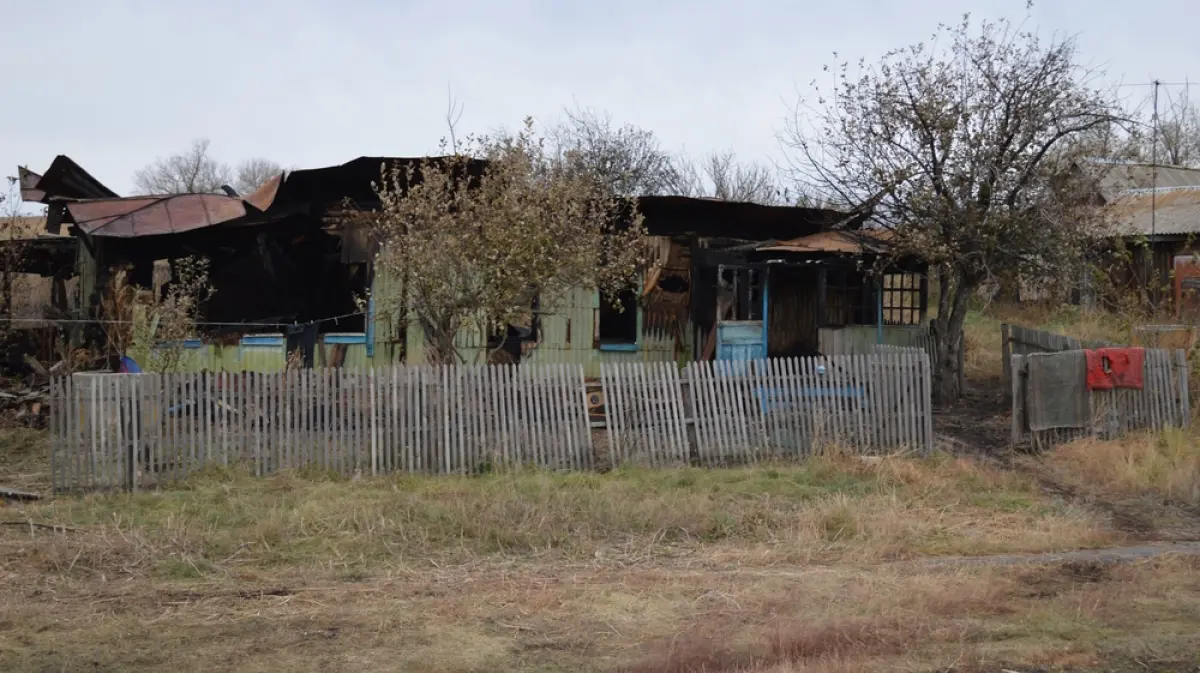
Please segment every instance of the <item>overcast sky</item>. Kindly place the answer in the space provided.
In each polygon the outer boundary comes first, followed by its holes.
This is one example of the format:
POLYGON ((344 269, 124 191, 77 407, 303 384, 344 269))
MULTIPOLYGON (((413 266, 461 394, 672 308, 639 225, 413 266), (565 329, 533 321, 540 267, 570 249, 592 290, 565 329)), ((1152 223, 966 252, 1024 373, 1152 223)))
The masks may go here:
MULTIPOLYGON (((514 126, 526 115, 548 120, 572 103, 609 111, 614 119, 654 130, 667 148, 696 154, 732 148, 741 158, 767 161, 780 156, 776 136, 798 89, 804 89, 834 57, 875 59, 886 50, 926 38, 939 22, 956 22, 968 9, 976 18, 1024 17, 1024 0, 888 2, 863 0, 829 2, 745 1, 675 1, 459 0, 452 2, 273 0, 0 0, 0 59, 7 81, 0 89, 0 175, 13 175, 17 163, 42 171, 57 153, 68 154, 118 193, 130 193, 135 169, 198 138, 210 138, 212 154, 229 163, 259 155, 293 168, 339 164, 360 155, 415 156, 433 152, 444 133, 447 89, 464 105, 460 131, 514 126)), ((1195 37, 1200 10, 1181 0, 1137 4, 1110 0, 1040 0, 1027 24, 1043 33, 1075 34, 1085 60, 1107 68, 1110 79, 1134 82, 1200 77, 1200 43, 1195 37)), ((1131 96, 1144 97, 1148 89, 1128 87, 1131 96)))

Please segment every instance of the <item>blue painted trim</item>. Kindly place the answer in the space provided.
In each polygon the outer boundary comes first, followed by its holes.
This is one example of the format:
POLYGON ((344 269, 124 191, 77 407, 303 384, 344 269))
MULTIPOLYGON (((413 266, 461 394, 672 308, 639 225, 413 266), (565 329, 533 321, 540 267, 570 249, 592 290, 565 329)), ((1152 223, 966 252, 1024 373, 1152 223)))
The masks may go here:
POLYGON ((181 347, 191 349, 203 348, 204 344, 201 339, 195 338, 191 338, 180 341, 167 341, 155 343, 150 350, 160 350, 164 348, 181 347))
POLYGON ((283 335, 273 334, 267 334, 265 335, 247 335, 242 337, 240 341, 240 346, 245 347, 280 347, 285 346, 286 342, 283 335))
POLYGON ((763 275, 762 282, 762 327, 763 357, 769 357, 768 303, 769 289, 769 268, 764 266, 761 271, 763 275))
POLYGON ((860 405, 867 405, 866 392, 865 386, 857 385, 848 386, 812 387, 804 387, 796 390, 761 388, 755 389, 754 394, 760 405, 760 410, 765 413, 773 409, 778 410, 795 408, 806 401, 821 398, 838 398, 854 400, 858 400, 860 405))
POLYGON ((367 344, 370 348, 370 341, 365 333, 328 333, 323 336, 324 343, 329 344, 367 344))
POLYGON ((640 350, 640 344, 636 343, 599 343, 597 349, 601 351, 624 352, 636 352, 640 350))
POLYGON ((883 295, 883 275, 880 274, 876 283, 877 287, 877 344, 883 344, 883 295))
POLYGON ((373 294, 369 299, 366 320, 366 332, 365 336, 367 357, 373 357, 375 352, 375 332, 376 328, 375 321, 376 317, 375 302, 373 294))

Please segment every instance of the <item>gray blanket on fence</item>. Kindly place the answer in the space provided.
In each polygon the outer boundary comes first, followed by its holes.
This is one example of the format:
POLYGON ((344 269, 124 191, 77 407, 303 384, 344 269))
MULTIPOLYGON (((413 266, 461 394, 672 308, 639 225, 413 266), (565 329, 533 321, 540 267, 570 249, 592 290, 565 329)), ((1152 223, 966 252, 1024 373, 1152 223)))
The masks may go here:
POLYGON ((1038 431, 1059 428, 1086 428, 1089 423, 1089 392, 1086 382, 1086 358, 1083 350, 1055 353, 1041 353, 1028 355, 1028 374, 1026 392, 1026 405, 1029 430, 1038 431))

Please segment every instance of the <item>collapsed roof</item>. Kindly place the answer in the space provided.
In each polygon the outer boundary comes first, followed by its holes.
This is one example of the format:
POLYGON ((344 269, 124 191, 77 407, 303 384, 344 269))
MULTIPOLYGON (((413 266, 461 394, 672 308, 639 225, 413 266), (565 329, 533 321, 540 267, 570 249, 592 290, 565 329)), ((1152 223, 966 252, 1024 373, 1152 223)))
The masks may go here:
MULTIPOLYGON (((299 214, 318 217, 345 204, 366 210, 378 208, 379 200, 373 186, 386 166, 413 168, 418 181, 420 163, 450 159, 446 157, 418 158, 360 157, 337 166, 284 172, 268 180, 255 193, 247 195, 207 194, 154 195, 119 197, 67 156, 59 155, 43 175, 19 168, 22 199, 51 205, 46 229, 56 234, 62 222, 74 227, 74 232, 92 237, 131 238, 177 234, 218 226, 252 226, 299 214)), ((867 218, 867 213, 786 206, 774 206, 677 196, 644 196, 636 199, 650 235, 684 235, 754 241, 791 239, 833 229, 858 229, 867 218)), ((486 163, 473 159, 467 168, 471 175, 481 175, 486 163)))

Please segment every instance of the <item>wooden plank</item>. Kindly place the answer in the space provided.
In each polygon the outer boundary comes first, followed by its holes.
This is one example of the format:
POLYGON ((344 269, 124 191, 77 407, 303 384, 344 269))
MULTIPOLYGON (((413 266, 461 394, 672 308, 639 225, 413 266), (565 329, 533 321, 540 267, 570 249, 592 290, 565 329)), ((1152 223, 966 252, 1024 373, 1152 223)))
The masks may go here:
POLYGON ((59 473, 64 434, 60 428, 63 419, 60 388, 62 378, 55 376, 51 376, 49 384, 49 404, 50 458, 51 492, 55 494, 61 492, 63 480, 59 473))
POLYGON ((714 416, 713 414, 714 431, 717 435, 719 444, 718 461, 723 465, 733 460, 736 454, 736 434, 732 428, 734 421, 729 403, 729 377, 727 361, 715 360, 711 362, 712 369, 711 373, 714 392, 713 398, 714 416))
POLYGON ((878 402, 878 411, 876 419, 879 442, 879 448, 887 450, 893 448, 893 442, 890 430, 889 417, 891 413, 891 406, 892 402, 888 385, 887 353, 879 353, 875 357, 873 376, 878 402))
POLYGON ((394 363, 383 369, 385 373, 386 399, 384 406, 384 420, 386 436, 385 446, 386 464, 386 471, 391 472, 400 471, 402 465, 400 455, 402 445, 399 432, 400 422, 399 414, 400 378, 400 369, 394 363))
POLYGON ((685 466, 691 464, 691 446, 686 418, 685 401, 679 367, 672 362, 665 365, 670 376, 668 394, 671 401, 678 460, 679 464, 685 466))
POLYGON ((713 361, 693 363, 694 387, 697 404, 695 423, 698 429, 698 438, 701 443, 701 456, 703 464, 712 467, 719 466, 722 447, 722 439, 718 430, 713 361))
POLYGON ((566 382, 564 376, 566 365, 559 363, 549 367, 548 375, 551 385, 549 391, 554 409, 554 419, 556 443, 558 447, 558 468, 576 470, 580 468, 577 459, 577 450, 572 411, 573 407, 569 401, 566 382))
POLYGON ((558 464, 560 469, 578 470, 576 439, 574 435, 570 403, 567 397, 567 387, 564 380, 565 364, 555 364, 550 369, 549 374, 552 384, 550 391, 555 410, 554 417, 554 423, 558 429, 556 433, 559 459, 558 464))
POLYGON ((804 403, 800 395, 798 381, 798 370, 799 362, 797 358, 779 358, 775 363, 781 408, 776 411, 780 418, 781 440, 788 438, 789 451, 780 454, 795 459, 800 458, 803 454, 805 444, 804 425, 804 403))
POLYGON ((469 403, 473 418, 472 425, 473 431, 468 438, 473 471, 492 461, 488 455, 490 450, 484 403, 486 392, 484 385, 484 377, 486 373, 486 365, 475 365, 470 370, 468 395, 469 403))
POLYGON ((680 440, 679 421, 675 409, 676 396, 671 374, 676 365, 666 362, 650 363, 654 383, 653 398, 661 423, 659 430, 663 463, 670 466, 686 465, 686 452, 680 440))
POLYGON ((661 429, 663 421, 659 414, 659 409, 655 399, 655 387, 650 363, 630 363, 630 368, 636 403, 635 410, 636 417, 640 422, 634 433, 637 438, 636 446, 642 462, 657 467, 663 465, 665 456, 661 442, 662 436, 661 429))
POLYGON ((108 481, 107 486, 114 489, 126 489, 124 462, 122 458, 126 451, 123 429, 125 417, 123 382, 123 377, 113 375, 104 377, 105 383, 105 393, 108 398, 106 414, 102 416, 106 421, 104 430, 109 437, 108 466, 108 481))
POLYGON ((71 385, 71 374, 57 377, 59 393, 56 404, 58 409, 59 425, 62 436, 60 442, 60 451, 56 478, 52 486, 52 493, 56 495, 67 492, 71 489, 73 480, 72 473, 72 457, 78 453, 74 440, 72 420, 75 414, 75 408, 71 385))
POLYGON ((705 363, 705 379, 708 390, 709 414, 707 419, 713 436, 712 457, 712 465, 723 466, 727 461, 730 452, 727 414, 724 408, 723 399, 723 388, 720 380, 721 372, 719 361, 713 360, 705 363))
POLYGON ((1183 428, 1190 428, 1192 415, 1190 401, 1189 397, 1190 395, 1188 375, 1189 365, 1186 351, 1179 349, 1175 351, 1176 364, 1178 376, 1176 383, 1178 390, 1179 402, 1183 428))
POLYGON ((496 376, 500 366, 494 365, 484 365, 479 368, 479 407, 480 419, 484 440, 481 445, 481 455, 494 469, 507 467, 504 463, 501 446, 501 436, 498 423, 500 415, 498 405, 496 401, 496 376))
POLYGON ((620 452, 621 431, 617 411, 617 401, 616 383, 614 379, 613 365, 601 363, 600 372, 601 389, 603 397, 606 433, 608 444, 608 454, 609 464, 614 467, 624 462, 620 452))
POLYGON ((518 467, 524 465, 523 447, 520 434, 521 422, 518 407, 518 386, 515 376, 516 370, 515 365, 500 365, 498 395, 500 400, 499 413, 502 431, 503 453, 506 463, 511 467, 518 467))
POLYGON ((1019 444, 1024 434, 1025 397, 1022 372, 1026 355, 1013 354, 1010 367, 1012 373, 1011 386, 1012 411, 1011 416, 1011 443, 1014 447, 1019 444))
POLYGON ((706 383, 709 389, 709 414, 708 419, 713 437, 713 448, 712 455, 713 465, 723 466, 727 463, 731 453, 728 414, 724 402, 724 387, 722 381, 722 366, 718 360, 714 360, 706 362, 706 383))
POLYGON ((919 409, 919 366, 917 353, 909 351, 906 355, 906 374, 905 385, 907 396, 909 439, 909 451, 922 452, 923 446, 921 439, 922 431, 922 426, 919 409))

